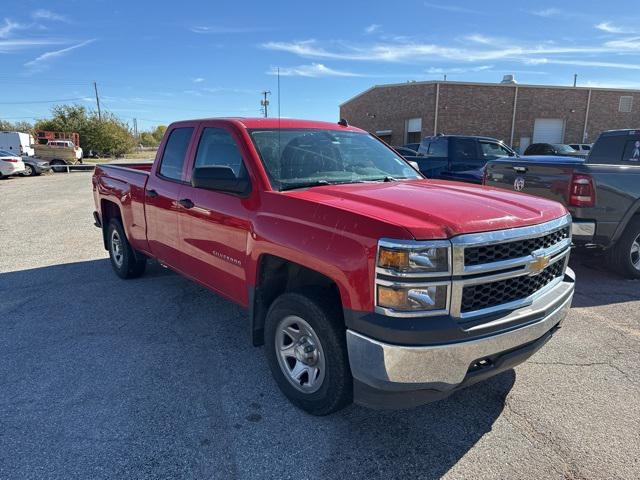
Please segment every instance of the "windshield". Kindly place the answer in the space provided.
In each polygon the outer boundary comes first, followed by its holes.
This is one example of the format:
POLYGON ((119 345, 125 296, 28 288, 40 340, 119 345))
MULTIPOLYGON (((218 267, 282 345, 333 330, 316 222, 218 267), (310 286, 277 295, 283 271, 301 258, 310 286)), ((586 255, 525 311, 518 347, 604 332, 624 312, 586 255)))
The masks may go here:
POLYGON ((575 153, 576 151, 575 149, 568 145, 564 144, 557 144, 555 145, 554 145, 558 152, 563 153, 575 153))
POLYGON ((369 181, 387 181, 423 178, 409 164, 393 151, 368 134, 344 131, 305 129, 283 129, 279 130, 251 130, 250 134, 259 153, 273 187, 282 190, 327 184, 354 183, 369 181))

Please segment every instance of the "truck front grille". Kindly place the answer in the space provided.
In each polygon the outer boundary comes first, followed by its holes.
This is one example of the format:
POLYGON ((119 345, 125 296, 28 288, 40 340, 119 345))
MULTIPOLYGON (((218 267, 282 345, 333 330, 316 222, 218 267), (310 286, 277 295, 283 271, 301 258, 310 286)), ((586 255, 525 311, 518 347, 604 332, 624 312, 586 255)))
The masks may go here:
POLYGON ((464 257, 464 262, 466 266, 472 266, 499 261, 519 258, 528 255, 537 250, 548 248, 570 237, 570 227, 565 227, 543 236, 525 239, 475 247, 469 247, 465 248, 464 257))
POLYGON ((559 261, 548 267, 540 273, 534 276, 526 275, 488 283, 468 286, 463 287, 462 293, 461 312, 464 313, 497 306, 517 300, 527 298, 539 290, 564 273, 564 262, 559 261))
POLYGON ((462 325, 473 319, 492 315, 501 310, 521 308, 533 302, 533 295, 563 278, 568 262, 571 244, 571 217, 567 215, 543 224, 483 233, 461 235, 452 239, 452 273, 450 312, 462 325))

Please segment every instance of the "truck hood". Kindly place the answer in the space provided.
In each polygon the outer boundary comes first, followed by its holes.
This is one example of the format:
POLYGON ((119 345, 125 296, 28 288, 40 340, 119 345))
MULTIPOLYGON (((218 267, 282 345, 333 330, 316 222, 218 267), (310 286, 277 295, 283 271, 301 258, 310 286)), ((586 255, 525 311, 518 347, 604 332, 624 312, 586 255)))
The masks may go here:
POLYGON ((286 195, 335 207, 406 228, 415 239, 428 239, 447 238, 466 233, 473 233, 533 225, 557 218, 567 213, 566 209, 559 203, 541 198, 494 188, 454 182, 427 180, 413 180, 381 183, 353 184, 321 186, 302 190, 286 192, 286 195))

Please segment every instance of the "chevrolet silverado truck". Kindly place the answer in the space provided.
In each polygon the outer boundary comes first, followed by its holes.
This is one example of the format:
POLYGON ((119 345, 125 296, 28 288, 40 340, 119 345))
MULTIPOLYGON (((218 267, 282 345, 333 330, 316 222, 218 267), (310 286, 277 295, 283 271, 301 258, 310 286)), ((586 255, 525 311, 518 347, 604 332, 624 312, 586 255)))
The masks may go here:
POLYGON ((429 402, 517 365, 535 352, 555 333, 569 310, 574 290, 574 273, 567 267, 571 241, 571 217, 560 203, 501 190, 459 183, 427 180, 383 142, 343 121, 337 124, 287 119, 206 119, 173 123, 168 127, 153 164, 98 165, 92 178, 96 210, 94 215, 115 273, 125 279, 140 276, 150 258, 248 309, 250 339, 256 347, 262 345, 277 385, 293 404, 314 415, 326 415, 354 402, 371 407, 402 408, 429 402))
POLYGON ((586 247, 605 254, 608 260, 607 264, 619 273, 630 278, 640 278, 640 130, 612 130, 601 134, 586 159, 565 157, 521 157, 514 161, 507 159, 491 161, 486 167, 484 184, 524 192, 558 201, 566 205, 572 215, 573 240, 578 247, 586 247))

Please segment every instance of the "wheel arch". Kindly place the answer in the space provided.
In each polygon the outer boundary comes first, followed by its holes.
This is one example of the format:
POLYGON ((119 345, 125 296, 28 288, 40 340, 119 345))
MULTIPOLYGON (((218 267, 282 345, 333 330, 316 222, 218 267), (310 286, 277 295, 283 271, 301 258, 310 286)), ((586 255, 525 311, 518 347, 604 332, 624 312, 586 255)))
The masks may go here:
POLYGON ((640 198, 633 203, 627 211, 618 225, 616 229, 612 238, 610 246, 612 246, 620 239, 631 220, 637 216, 640 216, 640 198))
POLYGON ((118 218, 122 223, 122 214, 120 206, 116 203, 110 200, 105 199, 101 199, 100 203, 101 215, 102 230, 103 236, 103 243, 105 250, 108 250, 108 243, 107 234, 109 223, 112 218, 118 218))
POLYGON ((340 307, 342 312, 342 299, 338 282, 326 275, 313 269, 300 264, 272 254, 262 254, 258 260, 255 285, 248 287, 249 311, 251 339, 253 346, 259 346, 264 344, 264 325, 266 316, 270 306, 277 297, 284 293, 312 287, 325 291, 340 307))

